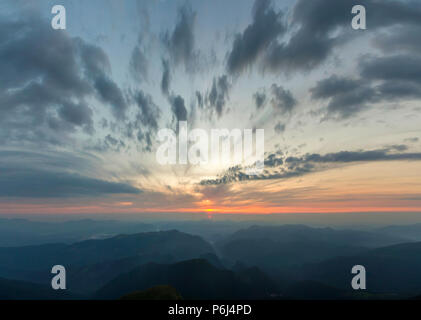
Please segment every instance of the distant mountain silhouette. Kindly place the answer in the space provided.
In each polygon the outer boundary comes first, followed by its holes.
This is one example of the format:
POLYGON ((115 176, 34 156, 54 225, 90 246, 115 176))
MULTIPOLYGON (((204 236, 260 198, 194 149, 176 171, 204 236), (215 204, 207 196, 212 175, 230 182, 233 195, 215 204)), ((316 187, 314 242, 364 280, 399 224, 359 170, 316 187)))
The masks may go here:
MULTIPOLYGON (((181 261, 173 255, 167 254, 154 253, 152 254, 144 254, 132 257, 125 258, 117 260, 108 261, 86 266, 74 268, 70 269, 68 275, 69 282, 69 287, 72 291, 84 294, 91 294, 110 281, 121 274, 126 273, 132 270, 136 267, 152 262, 164 264, 174 263, 181 261)), ((214 266, 218 268, 224 268, 216 255, 211 253, 205 253, 207 254, 198 255, 197 257, 205 259, 214 266)), ((190 258, 196 258, 193 254, 190 258)))
POLYGON ((376 231, 380 233, 389 235, 397 237, 401 237, 405 238, 409 240, 417 241, 421 241, 421 223, 417 223, 419 224, 407 225, 403 225, 389 226, 378 229, 376 231))
POLYGON ((393 293, 400 295, 414 296, 421 291, 421 242, 415 243, 407 243, 375 249, 373 249, 358 255, 345 257, 336 257, 325 261, 321 263, 308 265, 301 269, 301 279, 312 279, 339 288, 350 289, 352 276, 351 270, 354 265, 363 265, 366 269, 367 289, 372 292, 385 293, 393 293))
POLYGON ((95 297, 99 299, 116 299, 128 293, 149 288, 158 285, 169 285, 175 288, 180 293, 183 298, 190 299, 261 299, 269 297, 270 294, 277 292, 277 289, 268 278, 262 275, 260 271, 256 269, 237 274, 232 271, 217 268, 204 259, 196 259, 168 265, 157 264, 153 263, 141 266, 125 274, 121 275, 110 282, 98 291, 95 297))
POLYGON ((373 234, 368 232, 349 230, 336 230, 329 228, 312 228, 301 225, 286 225, 282 226, 255 226, 239 231, 220 241, 216 245, 218 252, 227 264, 240 262, 248 266, 257 266, 274 278, 281 287, 287 286, 291 282, 296 281, 291 276, 297 267, 303 264, 320 262, 324 260, 338 256, 356 255, 367 251, 369 247, 399 243, 402 239, 386 235, 373 234))
POLYGON ((70 268, 68 272, 68 286, 72 291, 88 295, 92 294, 101 287, 116 277, 123 273, 126 273, 141 265, 152 262, 165 263, 174 262, 172 261, 177 260, 172 257, 174 256, 154 254, 152 255, 142 255, 115 260, 107 261, 85 266, 70 268))
POLYGON ((399 236, 382 235, 375 232, 369 232, 356 230, 352 230, 327 228, 316 228, 303 225, 282 225, 280 226, 253 226, 249 228, 237 231, 230 236, 220 242, 221 243, 231 242, 235 240, 244 239, 269 239, 281 243, 302 242, 307 243, 316 242, 320 243, 325 242, 333 243, 338 246, 343 246, 366 247, 371 248, 391 245, 406 242, 408 240, 399 236))
POLYGON ((81 298, 73 295, 68 291, 64 291, 60 290, 56 291, 51 288, 51 286, 46 286, 23 281, 9 280, 0 278, 0 300, 59 300, 81 298))
POLYGON ((4 219, 0 218, 0 247, 36 245, 52 243, 71 243, 94 239, 103 239, 112 237, 121 234, 135 234, 143 232, 147 232, 177 230, 181 232, 199 236, 208 241, 213 242, 238 230, 249 226, 253 224, 252 222, 203 220, 193 221, 163 221, 161 220, 144 222, 138 221, 101 220, 85 219, 60 222, 34 221, 23 219, 4 219))
POLYGON ((224 244, 218 247, 220 253, 225 259, 233 261, 240 261, 249 266, 259 266, 270 272, 279 272, 286 271, 299 265, 306 263, 323 261, 325 259, 339 255, 351 255, 365 251, 366 249, 357 247, 337 245, 333 243, 321 242, 291 242, 289 243, 277 242, 271 239, 238 239, 224 244))
POLYGON ((104 276, 108 282, 107 273, 111 278, 140 264, 152 261, 163 262, 175 262, 199 257, 206 254, 210 254, 214 252, 211 246, 201 238, 175 231, 143 233, 132 235, 122 235, 103 240, 89 240, 69 245, 63 244, 52 244, 36 246, 0 248, 0 276, 23 280, 38 281, 45 284, 50 278, 50 272, 53 265, 59 264, 65 266, 70 278, 73 275, 80 276, 80 281, 86 281, 86 286, 104 276))
POLYGON ((393 299, 418 297, 421 291, 421 242, 410 242, 395 244, 403 240, 398 234, 389 234, 390 227, 372 232, 349 230, 336 230, 329 228, 315 228, 300 225, 256 226, 238 231, 227 237, 222 237, 216 244, 216 249, 202 238, 174 230, 114 236, 106 239, 87 240, 70 244, 51 244, 17 247, 0 247, 0 299, 73 299, 75 292, 80 297, 100 299, 159 299, 166 296, 173 297, 181 296, 185 299, 393 299), (68 290, 66 294, 52 290, 50 285, 52 265, 63 264, 66 268, 68 290), (358 264, 365 266, 367 271, 367 291, 355 291, 351 289, 352 267, 358 264))
POLYGON ((91 239, 102 239, 107 238, 121 234, 134 234, 142 232, 148 232, 156 230, 153 225, 139 222, 127 221, 101 220, 93 220, 89 219, 61 222, 32 221, 23 219, 0 219, 0 247, 13 246, 37 245, 51 243, 67 243, 78 242, 91 239))
POLYGON ((177 292, 175 288, 168 286, 162 285, 164 286, 156 286, 143 291, 137 291, 130 294, 125 295, 119 299, 123 300, 176 300, 180 300, 182 299, 181 295, 177 292))

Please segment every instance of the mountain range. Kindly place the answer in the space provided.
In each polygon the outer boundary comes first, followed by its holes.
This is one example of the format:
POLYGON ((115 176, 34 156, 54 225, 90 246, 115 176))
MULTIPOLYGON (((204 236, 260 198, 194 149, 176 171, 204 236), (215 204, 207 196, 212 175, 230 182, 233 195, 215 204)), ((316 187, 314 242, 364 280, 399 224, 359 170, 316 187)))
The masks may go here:
POLYGON ((366 231, 325 228, 316 228, 300 225, 284 225, 280 226, 254 226, 236 231, 223 237, 213 244, 200 237, 175 230, 118 235, 104 239, 94 239, 70 243, 52 243, 32 246, 0 247, 0 299, 118 299, 122 297, 129 299, 141 299, 168 296, 186 299, 399 299, 420 296, 421 290, 421 242, 410 241, 390 229, 366 231), (51 267, 58 264, 66 267, 67 290, 63 292, 51 290, 51 267), (367 269, 367 291, 355 291, 351 289, 352 267, 359 264, 367 269))

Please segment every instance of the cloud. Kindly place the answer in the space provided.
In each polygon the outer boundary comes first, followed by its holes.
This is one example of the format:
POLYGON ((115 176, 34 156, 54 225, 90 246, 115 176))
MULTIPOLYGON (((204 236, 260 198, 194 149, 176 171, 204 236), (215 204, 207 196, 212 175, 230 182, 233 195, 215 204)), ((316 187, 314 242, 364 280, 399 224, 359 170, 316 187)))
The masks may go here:
POLYGON ((263 61, 263 69, 272 72, 279 72, 292 73, 298 71, 307 71, 315 68, 329 56, 334 47, 342 43, 347 29, 349 29, 351 18, 351 9, 354 4, 351 0, 338 1, 332 0, 315 0, 310 2, 302 0, 298 0, 293 9, 291 22, 288 27, 288 31, 290 35, 287 39, 275 42, 268 49, 265 57, 263 61), (330 34, 335 30, 335 35, 330 34))
POLYGON ((350 79, 333 75, 332 76, 324 80, 317 82, 316 86, 310 90, 312 94, 312 99, 317 100, 324 99, 328 99, 329 101, 327 108, 328 117, 337 117, 341 119, 349 118, 365 108, 367 103, 379 101, 379 98, 374 88, 367 84, 367 81, 356 79, 350 79))
POLYGON ((370 13, 370 24, 373 28, 377 28, 389 26, 393 26, 395 27, 404 25, 413 26, 421 26, 421 6, 419 2, 415 1, 397 1, 385 0, 387 1, 379 0, 366 0, 361 2, 370 13))
MULTIPOLYGON (((86 42, 79 38, 75 38, 73 41, 78 51, 81 61, 82 66, 80 67, 84 72, 86 77, 90 79, 95 79, 99 77, 103 77, 107 74, 111 72, 111 68, 108 56, 106 54, 100 47, 86 43, 86 42)), ((77 66, 75 71, 78 71, 77 66)))
POLYGON ((218 118, 222 116, 226 102, 228 98, 230 86, 227 75, 224 75, 219 77, 214 77, 211 89, 207 97, 208 102, 210 107, 216 112, 218 118))
POLYGON ((96 169, 97 159, 78 156, 71 153, 38 153, 14 151, 0 151, 0 197, 36 198, 75 197, 91 197, 115 194, 137 194, 143 192, 127 183, 107 181, 97 178, 92 178, 79 173, 75 173, 75 171, 83 171, 90 172, 91 175, 95 175, 96 169))
POLYGON ((111 105, 113 114, 117 119, 121 120, 125 118, 125 114, 128 107, 126 100, 123 94, 116 83, 107 77, 99 77, 95 79, 94 86, 98 93, 101 100, 111 105))
POLYGON ((419 139, 418 137, 412 137, 404 139, 404 142, 415 143, 416 143, 420 140, 419 139))
POLYGON ((104 102, 110 105, 112 108, 113 115, 119 120, 124 119, 128 106, 125 96, 117 84, 110 78, 111 69, 108 57, 101 48, 87 43, 77 38, 75 41, 79 48, 83 66, 86 76, 91 82, 96 91, 98 97, 104 102))
POLYGON ((285 90, 282 86, 278 86, 274 83, 271 88, 272 97, 271 102, 272 105, 275 111, 278 111, 282 113, 290 113, 295 106, 296 106, 297 102, 290 91, 289 90, 285 90))
POLYGON ((253 7, 253 22, 241 33, 236 35, 232 48, 228 55, 227 68, 229 73, 232 74, 241 73, 245 69, 251 66, 270 44, 280 35, 284 33, 285 28, 282 22, 282 13, 275 11, 270 0, 256 0, 253 7))
POLYGON ((145 54, 141 48, 139 43, 133 50, 130 62, 130 70, 132 75, 135 80, 140 81, 146 80, 148 76, 148 61, 145 54))
POLYGON ((78 104, 75 104, 67 101, 63 103, 61 107, 58 111, 60 118, 70 123, 81 127, 85 126, 86 132, 92 132, 93 128, 93 124, 92 119, 93 113, 91 109, 87 105, 82 102, 78 104))
POLYGON ((126 145, 125 144, 123 141, 113 137, 111 134, 109 134, 105 137, 104 142, 105 147, 107 150, 109 149, 119 152, 123 147, 124 149, 126 145))
POLYGON ((192 11, 192 9, 187 3, 178 9, 178 21, 173 31, 165 33, 163 37, 163 40, 168 49, 172 61, 175 65, 184 64, 187 71, 194 69, 195 57, 194 46, 195 42, 194 35, 194 26, 196 17, 196 13, 192 11))
POLYGON ((161 90, 164 95, 167 96, 169 95, 170 84, 171 80, 171 75, 169 61, 164 59, 162 59, 163 72, 162 76, 161 85, 161 90))
POLYGON ((403 99, 416 99, 421 97, 421 58, 415 55, 405 54, 388 56, 367 56, 362 59, 359 65, 359 71, 360 73, 358 78, 349 78, 333 75, 326 79, 319 81, 310 91, 313 100, 328 100, 327 111, 329 117, 336 117, 340 119, 348 118, 364 110, 368 109, 370 104, 386 101, 403 101, 403 99))
POLYGON ((161 112, 159 108, 153 101, 151 96, 140 90, 134 94, 134 100, 140 111, 136 116, 136 120, 134 125, 138 130, 137 137, 138 141, 142 143, 145 151, 151 152, 152 148, 152 138, 156 133, 158 129, 158 123, 160 116, 161 112))
POLYGON ((186 121, 187 119, 187 110, 185 106, 184 99, 180 96, 178 95, 170 98, 172 111, 177 122, 182 121, 186 121))
POLYGON ((92 92, 87 80, 80 75, 78 66, 77 49, 73 40, 64 34, 53 33, 43 22, 36 19, 29 19, 25 21, 10 21, 6 19, 1 19, 0 30, 7 30, 0 33, 0 70, 0 80, 2 84, 0 90, 0 103, 2 107, 0 111, 1 138, 11 140, 35 140, 43 137, 51 143, 58 143, 62 135, 66 135, 80 127, 88 132, 92 132, 92 111, 83 99, 92 92), (43 43, 42 47, 38 43, 43 43))
POLYGON ((137 194, 142 191, 127 184, 112 182, 96 179, 84 177, 76 174, 62 173, 57 173, 49 171, 40 171, 24 169, 20 169, 0 168, 4 173, 0 175, 0 197, 27 197, 31 198, 72 197, 78 197, 97 196, 109 194, 137 194))
POLYGON ((358 89, 361 85, 361 81, 357 80, 340 77, 336 75, 332 75, 332 76, 326 79, 319 81, 315 87, 311 89, 312 95, 313 98, 318 99, 328 98, 340 95, 341 94, 358 89))
POLYGON ((335 165, 343 165, 361 162, 390 161, 421 161, 421 153, 401 153, 408 148, 402 144, 397 146, 391 146, 380 149, 365 151, 342 151, 323 155, 315 153, 302 156, 286 156, 281 153, 274 153, 266 156, 264 163, 265 167, 264 173, 257 175, 249 175, 245 173, 245 169, 240 166, 233 167, 224 172, 221 177, 215 179, 201 180, 200 185, 217 185, 252 180, 282 179, 286 179, 324 170, 328 169, 335 165))
POLYGON ((284 132, 286 127, 286 125, 280 122, 278 122, 275 126, 274 128, 275 132, 279 134, 284 132))
MULTIPOLYGON (((307 71, 316 67, 329 57, 335 47, 342 45, 350 37, 356 34, 351 34, 350 23, 350 17, 351 8, 355 5, 355 1, 351 0, 338 1, 334 0, 315 0, 310 2, 303 0, 299 0, 294 8, 290 29, 299 28, 292 35, 290 39, 284 42, 279 42, 271 47, 264 62, 264 69, 275 72, 279 71, 292 72, 299 70, 307 71)), ((379 28, 400 25, 408 25, 421 24, 421 5, 406 1, 390 1, 364 0, 357 3, 365 6, 369 17, 369 31, 373 32, 379 28)))
MULTIPOLYGON (((303 162, 301 161, 324 163, 342 162, 343 163, 354 162, 377 161, 386 161, 409 160, 421 160, 421 153, 391 153, 391 151, 396 150, 396 147, 393 146, 389 148, 375 150, 371 151, 343 151, 335 153, 330 153, 325 155, 313 154, 307 155, 297 160, 303 162)), ((291 163, 295 161, 295 159, 289 158, 291 163)), ((402 150, 402 146, 397 149, 402 150)))
POLYGON ((198 91, 196 91, 196 96, 197 104, 201 110, 202 109, 204 108, 204 98, 202 94, 198 91))
POLYGON ((421 32, 421 26, 408 25, 404 26, 395 26, 392 30, 388 30, 388 32, 384 32, 374 39, 373 42, 376 47, 381 49, 384 53, 392 53, 396 52, 405 51, 409 53, 421 52, 421 44, 418 40, 421 32))
POLYGON ((141 112, 136 115, 141 125, 150 129, 157 130, 158 126, 158 121, 160 117, 160 110, 158 106, 154 103, 151 96, 147 94, 140 90, 134 95, 134 99, 141 112))
MULTIPOLYGON (((236 36, 232 48, 228 53, 227 71, 231 74, 238 74, 258 62, 262 71, 277 73, 282 72, 288 74, 300 71, 308 72, 319 66, 332 55, 335 49, 345 44, 358 34, 351 29, 350 24, 352 18, 351 10, 356 2, 352 0, 316 0, 310 1, 298 0, 292 10, 291 19, 283 22, 282 12, 276 12, 269 0, 256 0, 253 9, 253 19, 251 24, 241 33, 236 36)), ((362 0, 358 4, 365 6, 369 17, 368 21, 369 27, 368 32, 372 33, 387 27, 401 28, 407 26, 416 27, 421 25, 421 5, 412 1, 362 0)), ((404 46, 413 48, 417 42, 416 32, 401 41, 404 46)), ((390 46, 392 42, 388 40, 386 44, 380 41, 379 45, 390 46)), ((399 37, 396 32, 394 39, 399 37)))
POLYGON ((253 99, 255 103, 256 109, 258 110, 262 108, 266 103, 267 99, 265 91, 258 91, 253 94, 253 99))
POLYGON ((421 57, 408 54, 379 57, 367 57, 360 62, 361 76, 364 78, 375 80, 384 80, 407 81, 421 83, 421 57))
POLYGON ((139 130, 137 134, 137 139, 143 146, 143 150, 149 152, 151 152, 153 143, 152 138, 153 133, 151 131, 147 131, 140 129, 139 130))
POLYGON ((91 98, 96 97, 112 106, 113 113, 119 118, 123 118, 127 107, 124 95, 110 76, 111 69, 107 56, 101 48, 89 44, 79 38, 72 38, 65 32, 56 32, 51 27, 48 22, 32 16, 23 16, 22 20, 11 20, 2 16, 0 20, 0 70, 0 81, 2 85, 0 89, 0 104, 3 106, 0 111, 0 139, 10 141, 29 141, 37 143, 61 144, 68 139, 70 134, 75 132, 79 129, 88 134, 94 134, 93 119, 93 112, 88 102, 91 98))

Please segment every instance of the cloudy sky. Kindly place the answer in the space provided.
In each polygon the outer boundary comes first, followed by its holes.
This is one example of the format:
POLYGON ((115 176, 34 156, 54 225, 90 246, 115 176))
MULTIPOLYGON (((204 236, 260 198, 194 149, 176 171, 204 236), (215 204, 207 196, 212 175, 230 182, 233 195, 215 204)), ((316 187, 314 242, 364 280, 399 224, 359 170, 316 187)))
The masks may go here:
POLYGON ((183 212, 205 214, 231 213, 246 214, 316 212, 421 212, 421 23, 421 5, 420 1, 380 0, 276 0, 181 0, 90 0, 44 1, 2 0, 0 6, 0 213, 50 213, 167 213, 183 212), (248 176, 242 163, 231 166, 159 165, 156 160, 157 134, 162 127, 176 129, 178 121, 187 121, 189 128, 265 129, 265 172, 255 176, 248 176), (67 30, 53 30, 51 8, 56 4, 64 4, 67 12, 67 30), (367 11, 367 30, 353 30, 351 8, 356 4, 363 4, 367 11))

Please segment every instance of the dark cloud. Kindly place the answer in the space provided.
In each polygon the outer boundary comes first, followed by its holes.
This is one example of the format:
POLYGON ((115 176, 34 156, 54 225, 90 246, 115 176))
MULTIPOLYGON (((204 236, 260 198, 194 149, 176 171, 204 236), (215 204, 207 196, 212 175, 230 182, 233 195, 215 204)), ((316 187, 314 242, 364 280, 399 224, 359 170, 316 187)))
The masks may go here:
POLYGON ((112 79, 110 76, 111 70, 110 64, 107 56, 101 48, 84 42, 80 39, 76 39, 75 42, 78 46, 80 51, 80 55, 82 59, 82 65, 84 69, 86 77, 91 81, 93 86, 96 90, 98 97, 104 102, 108 104, 112 107, 112 112, 115 117, 120 120, 124 119, 128 106, 126 99, 123 93, 116 83, 112 79))
POLYGON ((284 132, 286 127, 286 125, 280 122, 278 122, 275 126, 274 128, 275 132, 279 134, 284 132))
POLYGON ((329 100, 327 107, 328 117, 348 118, 363 110, 368 109, 370 104, 386 101, 403 101, 403 99, 416 99, 421 97, 421 58, 415 55, 403 54, 398 55, 386 56, 381 57, 375 56, 368 56, 363 58, 360 63, 359 68, 360 73, 359 78, 347 78, 334 75, 317 83, 315 87, 310 90, 312 94, 312 99, 322 99, 329 100))
POLYGON ((328 98, 332 97, 349 92, 350 91, 358 89, 361 85, 361 81, 357 80, 340 77, 333 75, 333 76, 318 82, 315 87, 311 89, 312 97, 316 99, 328 98))
POLYGON ((116 118, 120 120, 125 118, 126 111, 128 107, 126 100, 123 94, 116 83, 107 77, 98 77, 95 81, 94 86, 101 100, 111 105, 113 114, 116 118))
POLYGON ((77 126, 84 127, 86 132, 91 133, 93 132, 93 123, 92 119, 93 113, 91 109, 87 105, 82 102, 78 104, 72 103, 68 101, 64 102, 58 111, 60 118, 68 122, 77 126))
POLYGON ((62 143, 78 128, 91 135, 94 131, 93 122, 93 112, 87 102, 91 97, 98 96, 101 100, 111 104, 115 115, 121 118, 124 114, 127 107, 124 97, 117 85, 110 78, 110 67, 107 55, 98 47, 90 45, 78 38, 72 38, 65 32, 57 32, 51 28, 50 23, 32 16, 26 16, 20 20, 12 20, 2 17, 0 21, 0 84, 0 103, 2 107, 0 111, 0 139, 10 142, 27 140, 38 143, 50 143, 57 144, 62 143))
POLYGON ((403 81, 386 81, 376 87, 377 91, 378 91, 379 99, 386 101, 397 101, 401 102, 405 99, 419 99, 421 96, 421 89, 420 84, 415 82, 403 81))
POLYGON ((350 30, 351 13, 351 9, 355 3, 351 0, 336 1, 334 0, 317 0, 311 1, 299 0, 293 8, 291 23, 288 27, 291 34, 289 39, 273 43, 269 49, 263 62, 263 68, 271 72, 276 72, 281 71, 289 73, 299 70, 307 71, 316 67, 328 57, 335 46, 341 43, 345 33, 350 30), (335 31, 336 35, 331 34, 335 31))
POLYGON ((282 86, 278 86, 274 83, 271 87, 271 91, 272 95, 271 103, 274 109, 282 113, 290 113, 295 106, 296 106, 297 102, 290 91, 289 90, 285 90, 282 86))
POLYGON ((311 89, 313 99, 328 99, 327 112, 329 117, 347 118, 363 110, 367 103, 379 101, 374 89, 368 85, 366 81, 354 79, 350 79, 334 75, 326 79, 319 81, 314 88, 311 89))
POLYGON ((172 111, 177 122, 182 121, 186 121, 187 119, 187 108, 186 110, 184 99, 180 96, 178 95, 170 98, 172 111))
POLYGON ((215 111, 218 117, 221 117, 224 111, 225 104, 229 94, 229 90, 231 86, 228 80, 227 74, 219 77, 214 77, 211 89, 207 97, 208 102, 210 107, 215 111))
POLYGON ((368 27, 373 28, 389 27, 390 26, 396 27, 404 25, 413 26, 421 26, 421 4, 417 1, 409 1, 379 0, 365 0, 360 3, 365 5, 370 19, 368 27))
POLYGON ((1 69, 0 79, 3 89, 21 87, 40 76, 43 75, 43 83, 57 89, 66 90, 74 90, 80 93, 85 93, 90 90, 78 72, 77 49, 74 41, 64 33, 57 33, 51 32, 51 27, 47 26, 44 22, 37 19, 30 19, 25 22, 13 22, 3 21, 0 27, 8 29, 8 25, 13 26, 9 32, 1 33, 0 61, 1 69), (42 46, 36 45, 43 42, 42 46))
MULTIPOLYGON (((287 42, 280 42, 274 45, 269 49, 265 63, 265 69, 271 71, 282 70, 286 72, 292 72, 298 70, 310 70, 321 64, 332 52, 334 48, 344 43, 351 36, 355 36, 355 32, 351 33, 350 23, 351 15, 351 9, 356 3, 352 0, 337 1, 333 0, 317 0, 311 1, 299 0, 294 8, 290 29, 299 28, 287 42)), ((379 28, 397 25, 406 25, 421 24, 421 5, 406 1, 363 0, 357 3, 366 7, 368 18, 368 28, 371 33, 379 28)))
POLYGON ((284 164, 284 159, 283 154, 282 152, 278 150, 277 152, 271 153, 266 156, 264 163, 265 166, 271 168, 280 166, 284 164))
POLYGON ((105 141, 110 144, 114 146, 118 144, 119 141, 111 136, 109 133, 105 138, 105 141))
POLYGON ((22 168, 27 167, 31 167, 43 171, 50 169, 54 171, 64 170, 69 172, 75 169, 82 172, 89 172, 96 175, 98 167, 96 163, 101 160, 90 154, 81 154, 73 152, 59 152, 55 151, 47 152, 14 151, 6 150, 0 150, 0 165, 4 167, 10 165, 22 168))
POLYGON ((108 57, 104 51, 100 47, 86 43, 80 38, 75 38, 74 42, 78 49, 81 60, 83 70, 87 78, 94 79, 98 77, 103 77, 107 74, 111 72, 111 68, 110 63, 108 57))
POLYGON ((202 94, 198 91, 196 91, 196 96, 197 104, 201 110, 202 109, 204 108, 204 99, 202 94))
POLYGON ((38 171, 25 168, 20 169, 0 168, 3 173, 0 177, 0 197, 23 197, 36 198, 40 197, 44 198, 51 197, 79 197, 98 196, 108 194, 137 194, 142 191, 127 184, 111 182, 92 178, 85 177, 75 174, 63 173, 59 173, 48 171, 38 171))
POLYGON ((151 152, 153 143, 152 138, 156 133, 158 129, 158 123, 160 116, 161 112, 159 108, 153 101, 150 95, 146 94, 142 91, 138 91, 134 96, 135 103, 139 107, 140 111, 136 117, 135 127, 139 129, 138 130, 137 137, 138 141, 142 143, 145 151, 151 152))
POLYGON ((153 133, 150 131, 139 129, 137 135, 137 139, 144 147, 143 146, 143 151, 151 152, 153 143, 152 138, 153 133))
POLYGON ((399 144, 395 145, 392 145, 388 147, 391 150, 399 151, 400 152, 407 151, 409 149, 407 145, 403 144, 399 144))
POLYGON ((146 56, 143 51, 139 45, 137 45, 133 50, 130 62, 130 70, 132 75, 135 80, 140 81, 146 80, 148 76, 148 62, 146 56))
POLYGON ((243 168, 239 167, 235 167, 231 168, 224 173, 221 177, 216 179, 202 180, 199 185, 217 185, 238 182, 256 180, 282 179, 287 179, 303 175, 307 173, 311 173, 313 169, 313 166, 309 164, 302 165, 304 166, 297 167, 293 170, 281 170, 273 172, 266 171, 259 175, 250 175, 245 173, 243 168))
MULTIPOLYGON (((259 60, 262 71, 292 73, 299 71, 308 71, 317 67, 333 54, 334 49, 343 45, 360 33, 356 33, 351 27, 351 8, 357 4, 352 0, 314 0, 310 1, 298 0, 293 8, 291 18, 288 23, 282 23, 282 13, 275 11, 269 0, 256 0, 253 9, 253 21, 244 31, 235 38, 232 49, 228 54, 228 61, 227 68, 230 73, 239 73, 259 60)), ((413 1, 361 0, 358 4, 366 7, 368 18, 368 27, 367 32, 375 32, 380 29, 390 27, 401 28, 405 26, 417 27, 421 25, 421 5, 413 1)), ((417 33, 414 32, 401 41, 404 46, 414 48, 418 42, 416 37, 417 33)), ((390 46, 392 41, 383 42, 379 41, 379 45, 385 47, 390 46)), ((394 38, 399 38, 398 33, 394 33, 394 38)))
POLYGON ((335 41, 334 40, 321 37, 321 39, 314 38, 312 34, 304 32, 301 32, 304 34, 293 37, 288 44, 283 44, 273 45, 267 55, 263 65, 263 70, 271 72, 277 72, 281 71, 287 73, 291 73, 300 70, 307 71, 317 67, 320 63, 326 59, 335 41))
POLYGON ((158 122, 160 115, 160 110, 157 105, 153 101, 150 95, 146 94, 142 91, 138 91, 134 97, 135 101, 141 112, 137 116, 138 119, 141 125, 150 129, 157 130, 158 126, 158 122))
POLYGON ((362 60, 360 64, 361 76, 364 78, 376 80, 386 80, 411 81, 421 83, 421 57, 407 54, 400 55, 397 55, 381 57, 370 57, 362 60))
POLYGON ((196 14, 188 4, 186 4, 178 9, 178 20, 174 29, 171 33, 167 32, 163 37, 164 42, 166 45, 170 54, 172 62, 176 65, 184 64, 187 70, 192 69, 195 60, 194 43, 194 27, 196 16, 196 14))
POLYGON ((421 52, 421 43, 419 40, 419 34, 421 34, 421 26, 412 26, 397 26, 387 32, 382 33, 374 39, 374 45, 379 48, 386 53, 397 52, 402 51, 406 51, 410 53, 421 52))
POLYGON ((110 150, 112 150, 118 152, 122 149, 126 147, 125 143, 120 139, 115 138, 109 134, 105 137, 104 141, 104 145, 105 149, 110 150))
POLYGON ((168 60, 163 59, 162 61, 163 71, 161 83, 161 90, 164 95, 167 96, 169 95, 170 84, 171 80, 171 74, 169 62, 168 60))
POLYGON ((420 140, 419 139, 418 137, 410 137, 412 138, 407 138, 403 140, 406 142, 412 143, 416 143, 420 140))
MULTIPOLYGON (((342 163, 355 162, 378 161, 386 161, 409 160, 421 160, 421 153, 391 153, 391 151, 402 150, 402 145, 398 148, 392 145, 392 147, 370 151, 343 151, 335 153, 330 153, 325 155, 313 154, 307 155, 304 157, 298 159, 299 162, 308 162, 329 163, 333 163, 337 162, 342 163)), ((294 158, 291 162, 295 162, 294 158)), ((403 149, 408 149, 404 147, 403 149)))
POLYGON ((232 74, 241 72, 248 67, 250 67, 272 42, 285 31, 282 21, 282 12, 276 12, 272 5, 272 0, 256 0, 253 7, 253 21, 241 34, 237 34, 228 57, 227 66, 228 72, 232 74))
POLYGON ((253 94, 253 99, 255 103, 256 107, 257 110, 261 109, 266 103, 267 99, 265 91, 258 91, 253 94))
POLYGON ((8 32, 0 32, 0 84, 0 103, 2 107, 0 111, 1 138, 11 140, 30 140, 40 138, 51 143, 58 143, 60 136, 74 131, 78 126, 92 132, 92 112, 83 100, 91 91, 89 84, 79 73, 77 54, 77 48, 72 39, 61 33, 53 33, 43 22, 36 19, 30 19, 26 22, 21 22, 1 20, 0 30, 8 30, 8 32), (76 110, 79 106, 82 110, 76 110), (56 124, 50 126, 51 122, 56 124), (43 43, 42 47, 38 43, 43 43))
POLYGON ((71 153, 36 153, 16 151, 0 151, 0 197, 36 198, 71 197, 91 197, 115 194, 138 194, 142 191, 126 183, 108 181, 89 177, 82 174, 76 174, 75 171, 82 172, 89 172, 92 176, 96 174, 98 177, 97 168, 97 159, 78 156, 71 153))
POLYGON ((361 162, 390 161, 421 161, 421 153, 403 153, 401 152, 407 150, 407 146, 403 145, 395 145, 381 149, 366 151, 343 151, 335 153, 329 153, 324 155, 318 154, 307 154, 303 156, 286 156, 281 153, 273 153, 267 156, 264 161, 265 169, 263 173, 259 175, 249 175, 245 173, 245 169, 240 166, 233 167, 227 170, 220 178, 200 181, 202 185, 216 185, 236 182, 241 181, 275 179, 286 179, 303 175, 331 168, 337 165, 343 165, 361 162))

